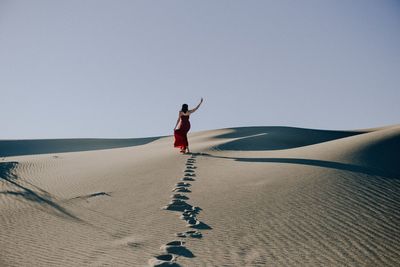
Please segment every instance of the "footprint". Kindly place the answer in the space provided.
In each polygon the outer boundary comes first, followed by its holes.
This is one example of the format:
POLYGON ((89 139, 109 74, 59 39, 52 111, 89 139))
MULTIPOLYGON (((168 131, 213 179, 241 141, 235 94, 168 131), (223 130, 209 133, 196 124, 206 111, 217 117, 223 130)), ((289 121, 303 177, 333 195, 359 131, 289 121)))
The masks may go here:
POLYGON ((177 237, 185 238, 189 237, 194 238, 202 238, 202 233, 196 230, 191 230, 189 231, 177 233, 176 234, 177 237))
POLYGON ((188 200, 189 198, 187 196, 180 194, 175 194, 171 195, 171 198, 178 199, 188 200))
POLYGON ((197 169, 197 167, 193 165, 189 165, 185 168, 190 169, 197 169))
POLYGON ((187 226, 193 228, 197 229, 210 230, 213 228, 208 225, 202 222, 197 220, 198 221, 194 224, 189 224, 189 222, 187 226))
POLYGON ((197 238, 202 238, 202 233, 198 231, 193 230, 191 231, 187 231, 186 234, 188 237, 197 238))
POLYGON ((189 227, 194 227, 200 224, 201 222, 199 220, 198 221, 196 217, 192 218, 190 218, 186 220, 188 228, 189 227))
POLYGON ((171 191, 174 192, 189 193, 192 191, 185 187, 176 187, 171 191))
POLYGON ((193 209, 193 207, 189 209, 185 209, 182 214, 182 216, 189 216, 198 214, 200 212, 198 212, 193 209))
POLYGON ((174 240, 176 241, 172 241, 166 244, 165 246, 182 246, 186 243, 184 241, 174 240))
POLYGON ((170 242, 165 245, 161 246, 161 250, 162 250, 167 253, 181 256, 190 258, 194 257, 193 253, 185 247, 183 246, 185 242, 183 241, 173 241, 171 242, 170 242))
POLYGON ((184 212, 190 213, 194 213, 197 214, 202 210, 201 208, 196 206, 193 206, 189 209, 184 210, 184 212))
POLYGON ((184 211, 188 209, 192 209, 192 206, 184 201, 185 200, 173 199, 167 206, 163 207, 163 209, 175 211, 184 211))
POLYGON ((189 187, 192 185, 190 183, 182 182, 178 182, 176 185, 176 187, 189 187))
POLYGON ((150 266, 155 266, 159 267, 168 266, 172 266, 176 267, 181 266, 174 261, 176 261, 176 257, 174 255, 170 254, 164 254, 155 257, 149 260, 148 262, 150 266))
POLYGON ((190 177, 184 177, 180 180, 185 181, 195 181, 195 179, 190 177))
POLYGON ((196 216, 198 214, 192 213, 183 212, 180 217, 183 220, 187 221, 191 219, 197 219, 196 216))

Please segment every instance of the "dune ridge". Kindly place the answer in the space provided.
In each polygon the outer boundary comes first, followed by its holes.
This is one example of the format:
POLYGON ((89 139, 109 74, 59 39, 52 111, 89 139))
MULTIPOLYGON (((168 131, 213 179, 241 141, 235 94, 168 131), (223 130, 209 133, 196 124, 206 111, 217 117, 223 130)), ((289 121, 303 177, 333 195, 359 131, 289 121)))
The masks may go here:
POLYGON ((86 138, 62 139, 55 139, 11 140, 0 140, 0 157, 39 154, 58 153, 83 151, 107 149, 141 145, 146 144, 158 139, 160 137, 150 137, 146 138, 116 139, 86 138))
POLYGON ((0 263, 5 266, 97 266, 101 265, 124 266, 143 266, 149 264, 167 266, 358 266, 396 266, 400 260, 400 156, 400 125, 352 131, 330 131, 283 127, 244 127, 197 132, 189 135, 191 148, 195 153, 195 164, 190 163, 192 155, 179 155, 172 147, 172 137, 141 140, 135 147, 129 142, 118 148, 106 147, 110 144, 97 144, 107 150, 84 151, 89 147, 79 141, 73 153, 58 153, 52 142, 42 144, 50 154, 21 155, 23 144, 14 141, 1 149, 0 172, 0 263), (190 216, 211 226, 207 231, 189 230, 176 212, 160 209, 170 202, 172 210, 186 202, 201 208, 199 213, 180 211, 183 220, 190 220, 190 216), (187 188, 191 193, 170 191, 176 188, 187 188), (184 257, 182 247, 191 252, 184 257))

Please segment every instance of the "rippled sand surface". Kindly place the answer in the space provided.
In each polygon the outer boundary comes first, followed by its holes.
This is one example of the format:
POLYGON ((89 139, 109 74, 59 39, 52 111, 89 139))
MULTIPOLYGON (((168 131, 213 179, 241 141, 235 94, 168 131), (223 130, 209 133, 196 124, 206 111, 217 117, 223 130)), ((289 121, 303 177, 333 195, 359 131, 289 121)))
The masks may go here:
POLYGON ((47 148, 24 152, 25 143, 4 146, 0 140, 0 154, 7 156, 0 160, 0 266, 141 266, 162 264, 172 266, 396 266, 400 260, 400 126, 394 126, 369 130, 349 131, 328 131, 283 127, 254 127, 225 129, 195 133, 188 136, 194 155, 180 155, 172 148, 172 137, 134 141, 113 143, 96 141, 96 148, 105 150, 79 151, 79 144, 83 144, 82 150, 90 149, 84 140, 75 143, 72 153, 65 144, 61 150, 52 143, 40 143, 47 148))

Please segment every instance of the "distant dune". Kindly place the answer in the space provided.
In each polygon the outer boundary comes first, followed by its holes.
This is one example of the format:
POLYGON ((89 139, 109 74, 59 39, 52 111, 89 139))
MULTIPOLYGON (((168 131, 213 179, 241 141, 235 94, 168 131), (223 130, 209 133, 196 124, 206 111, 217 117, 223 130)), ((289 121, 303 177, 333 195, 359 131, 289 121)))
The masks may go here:
POLYGON ((173 137, 125 139, 0 140, 0 266, 258 266, 398 266, 400 259, 400 125, 373 129, 348 131, 331 131, 284 127, 244 127, 197 132, 188 135, 193 155, 181 155, 172 147, 173 137))
POLYGON ((148 138, 116 139, 101 139, 97 138, 73 139, 49 139, 27 140, 0 140, 0 157, 11 156, 25 155, 69 152, 84 151, 106 149, 125 147, 132 146, 143 145, 158 139, 158 137, 150 137, 148 138))

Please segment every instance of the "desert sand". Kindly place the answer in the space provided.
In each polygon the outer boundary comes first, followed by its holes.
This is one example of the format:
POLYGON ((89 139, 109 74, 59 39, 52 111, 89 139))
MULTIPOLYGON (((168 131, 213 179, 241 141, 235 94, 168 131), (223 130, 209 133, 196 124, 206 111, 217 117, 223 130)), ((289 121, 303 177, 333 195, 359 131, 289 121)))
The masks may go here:
POLYGON ((116 140, 102 139, 26 140, 0 141, 0 266, 263 266, 398 266, 400 260, 400 125, 365 130, 339 131, 314 130, 288 127, 250 127, 213 130, 193 133, 188 136, 193 154, 182 155, 172 147, 173 137, 116 140))

